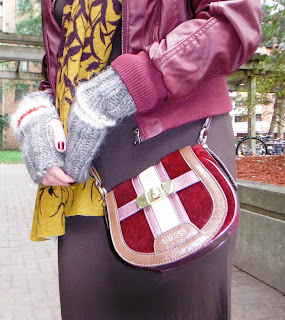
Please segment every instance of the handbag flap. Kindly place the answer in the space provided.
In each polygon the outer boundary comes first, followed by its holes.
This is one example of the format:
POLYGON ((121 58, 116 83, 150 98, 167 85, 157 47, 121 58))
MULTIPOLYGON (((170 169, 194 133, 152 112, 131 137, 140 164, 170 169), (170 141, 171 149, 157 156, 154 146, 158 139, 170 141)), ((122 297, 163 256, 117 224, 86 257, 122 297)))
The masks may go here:
POLYGON ((115 249, 124 260, 134 265, 144 267, 155 267, 172 263, 182 259, 196 252, 205 246, 225 228, 225 222, 229 225, 235 215, 236 207, 236 199, 233 189, 224 176, 217 163, 202 146, 198 145, 192 148, 188 146, 166 156, 158 163, 148 168, 137 176, 121 184, 105 196, 112 239, 115 249))

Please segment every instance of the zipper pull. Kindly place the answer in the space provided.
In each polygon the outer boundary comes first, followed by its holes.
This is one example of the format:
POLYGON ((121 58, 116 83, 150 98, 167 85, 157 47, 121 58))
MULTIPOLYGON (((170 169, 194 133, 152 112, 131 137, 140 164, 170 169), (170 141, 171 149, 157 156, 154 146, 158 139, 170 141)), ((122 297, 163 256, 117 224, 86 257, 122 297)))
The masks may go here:
POLYGON ((139 130, 138 128, 134 128, 133 130, 134 136, 134 145, 141 144, 142 142, 142 140, 140 136, 139 130))

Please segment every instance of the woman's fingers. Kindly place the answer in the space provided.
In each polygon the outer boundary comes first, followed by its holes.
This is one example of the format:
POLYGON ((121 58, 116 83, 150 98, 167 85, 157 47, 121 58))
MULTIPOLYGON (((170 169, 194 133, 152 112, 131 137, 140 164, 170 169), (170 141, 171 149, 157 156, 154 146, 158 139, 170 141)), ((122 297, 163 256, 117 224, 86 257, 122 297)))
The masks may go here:
POLYGON ((48 124, 51 128, 53 132, 54 143, 56 150, 60 152, 64 152, 66 147, 66 137, 61 123, 60 120, 56 119, 51 119, 48 124))
MULTIPOLYGON (((66 186, 66 187, 75 182, 73 178, 65 173, 61 168, 57 166, 52 166, 44 176, 42 180, 42 184, 44 185, 51 186, 66 186)), ((66 147, 66 137, 61 123, 60 120, 54 119, 53 119, 48 122, 48 124, 51 128, 53 132, 53 137, 54 143, 56 150, 60 152, 64 152, 66 147)))
POLYGON ((69 185, 75 182, 73 178, 66 174, 65 173, 60 167, 54 166, 53 168, 52 166, 44 176, 42 182, 43 185, 56 186, 71 186, 69 185))

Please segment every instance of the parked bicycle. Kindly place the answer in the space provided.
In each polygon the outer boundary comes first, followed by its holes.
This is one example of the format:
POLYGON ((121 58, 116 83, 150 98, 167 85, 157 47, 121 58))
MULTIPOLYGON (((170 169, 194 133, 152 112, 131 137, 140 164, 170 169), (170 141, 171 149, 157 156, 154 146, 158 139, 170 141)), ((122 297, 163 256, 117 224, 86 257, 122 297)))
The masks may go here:
POLYGON ((236 155, 241 156, 259 156, 266 155, 268 151, 267 150, 267 146, 263 140, 257 137, 246 137, 239 139, 236 148, 236 155))
POLYGON ((280 138, 273 138, 272 136, 268 135, 264 136, 260 136, 260 137, 267 147, 267 154, 272 155, 283 155, 285 152, 285 141, 280 138))
POLYGON ((245 137, 239 138, 236 147, 236 154, 239 156, 260 156, 268 154, 269 155, 281 155, 285 154, 285 141, 279 138, 276 139, 269 135, 264 136, 252 137, 245 137))

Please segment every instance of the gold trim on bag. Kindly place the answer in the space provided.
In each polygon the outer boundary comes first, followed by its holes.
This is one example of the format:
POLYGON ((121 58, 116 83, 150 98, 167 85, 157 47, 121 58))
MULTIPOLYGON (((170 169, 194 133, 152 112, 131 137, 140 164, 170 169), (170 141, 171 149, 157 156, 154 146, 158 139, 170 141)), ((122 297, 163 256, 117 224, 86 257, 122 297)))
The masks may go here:
POLYGON ((138 196, 136 199, 137 206, 142 209, 147 207, 152 204, 156 202, 164 199, 175 192, 175 185, 173 181, 169 180, 168 181, 161 183, 161 187, 154 187, 150 189, 146 192, 138 196))

